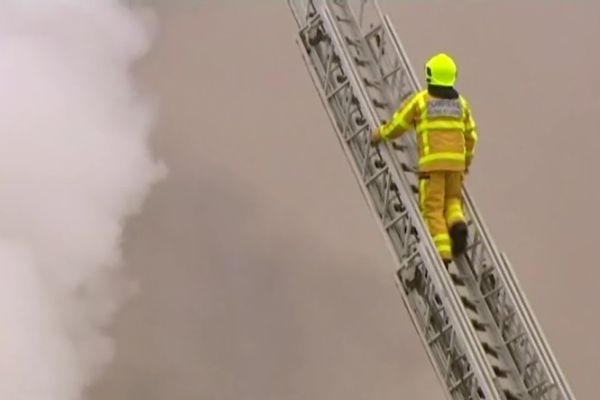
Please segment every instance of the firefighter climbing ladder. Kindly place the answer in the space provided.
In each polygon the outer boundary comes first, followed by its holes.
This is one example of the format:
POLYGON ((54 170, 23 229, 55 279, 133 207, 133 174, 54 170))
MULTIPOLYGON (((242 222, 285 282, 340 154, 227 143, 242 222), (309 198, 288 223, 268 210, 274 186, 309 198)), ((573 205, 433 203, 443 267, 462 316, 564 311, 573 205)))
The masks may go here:
POLYGON ((571 400, 575 399, 521 290, 507 258, 498 251, 467 190, 463 190, 470 237, 467 252, 446 271, 420 215, 417 202, 416 145, 412 135, 406 135, 396 144, 386 144, 375 148, 369 145, 370 132, 390 115, 402 100, 420 88, 415 74, 388 17, 375 0, 287 0, 299 28, 297 42, 309 72, 367 202, 378 223, 394 260, 399 291, 448 399, 523 400, 571 400))

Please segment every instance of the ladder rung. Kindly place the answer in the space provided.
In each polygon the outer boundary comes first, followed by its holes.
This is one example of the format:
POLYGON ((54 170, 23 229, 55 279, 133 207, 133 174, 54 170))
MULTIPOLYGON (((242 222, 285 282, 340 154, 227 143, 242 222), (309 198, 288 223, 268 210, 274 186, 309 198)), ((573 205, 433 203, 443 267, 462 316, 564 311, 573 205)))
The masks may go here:
POLYGON ((536 358, 526 364, 523 368, 523 374, 521 375, 525 375, 526 371, 533 366, 539 363, 539 360, 536 358))
POLYGON ((368 32, 365 35, 365 39, 367 39, 369 38, 379 31, 383 28, 383 25, 381 24, 377 24, 368 32))
POLYGON ((548 381, 542 381, 536 385, 526 390, 531 394, 534 392, 538 390, 540 390, 545 386, 550 386, 550 388, 546 387, 546 388, 541 392, 544 393, 550 389, 554 385, 549 383, 548 381))
POLYGON ((516 311, 513 310, 501 320, 501 326, 503 327, 506 322, 515 316, 516 316, 516 311))
POLYGON ((506 340, 505 343, 506 345, 510 345, 513 342, 525 336, 525 333, 521 333, 519 334, 514 336, 510 339, 506 340))
POLYGON ((364 36, 366 38, 364 39, 368 39, 373 35, 383 28, 383 25, 381 24, 379 24, 373 28, 364 36))
POLYGON ((430 345, 441 338, 441 337, 444 333, 452 328, 452 326, 451 324, 447 324, 442 328, 440 332, 436 333, 432 338, 428 340, 429 345, 430 345))
POLYGON ((538 396, 540 398, 546 393, 551 390, 556 388, 558 386, 554 383, 548 383, 546 387, 541 390, 538 396))
POLYGON ((483 298, 486 299, 491 296, 497 293, 504 288, 500 285, 494 289, 490 291, 485 294, 483 294, 483 298))
POLYGON ((339 22, 350 23, 353 21, 351 19, 345 18, 338 16, 336 16, 336 20, 341 21, 339 22))
POLYGON ((383 81, 387 80, 389 77, 398 72, 398 71, 403 69, 403 66, 401 65, 399 65, 392 70, 388 72, 384 75, 383 74, 382 81, 383 81))
POLYGON ((468 373, 459 380, 459 382, 455 383, 450 389, 451 392, 453 392, 457 389, 467 380, 472 376, 473 376, 474 372, 472 371, 471 371, 468 373))
POLYGON ((437 315, 441 314, 442 311, 444 311, 444 308, 441 302, 441 298, 437 297, 434 300, 437 307, 435 308, 432 307, 432 313, 433 315, 437 315))
POLYGON ((418 250, 414 251, 409 255, 409 256, 404 259, 401 266, 398 271, 398 273, 402 272, 404 269, 408 268, 411 261, 419 254, 418 250))
POLYGON ((361 133, 367 126, 366 124, 362 126, 358 128, 358 129, 345 139, 347 143, 351 141, 361 133))
POLYGON ((458 362, 463 359, 466 359, 466 354, 463 353, 456 357, 452 359, 449 365, 450 365, 450 367, 458 362))
POLYGON ((316 24, 321 18, 320 14, 316 13, 318 14, 312 14, 304 27, 300 29, 299 33, 302 35, 306 33, 307 30, 309 30, 315 26, 316 24))
POLYGON ((321 42, 329 40, 328 36, 323 30, 321 26, 315 28, 315 26, 309 26, 304 34, 306 38, 306 42, 312 47, 318 46, 321 42), (312 29, 316 29, 313 36, 312 34, 312 29))
POLYGON ((365 181, 365 185, 369 186, 370 185, 379 177, 385 173, 388 172, 389 168, 387 166, 382 169, 380 169, 373 175, 365 181))
POLYGON ((392 221, 388 222, 385 226, 385 230, 388 230, 402 219, 408 214, 408 211, 404 211, 396 216, 392 221))
POLYGON ((479 239, 475 240, 470 244, 466 247, 467 251, 469 251, 471 250, 482 243, 483 242, 479 239))
POLYGON ((346 79, 345 83, 344 83, 336 88, 334 91, 327 95, 328 100, 329 100, 336 95, 342 90, 350 85, 350 83, 348 79, 346 79))

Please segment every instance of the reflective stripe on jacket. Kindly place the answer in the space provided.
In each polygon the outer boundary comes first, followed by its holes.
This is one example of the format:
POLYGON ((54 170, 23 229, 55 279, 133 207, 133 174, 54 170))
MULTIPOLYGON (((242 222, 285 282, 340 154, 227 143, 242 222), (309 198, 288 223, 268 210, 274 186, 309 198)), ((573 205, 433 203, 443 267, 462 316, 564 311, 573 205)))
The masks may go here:
POLYGON ((419 169, 423 172, 440 170, 455 171, 462 171, 470 165, 477 140, 476 125, 469 106, 465 98, 460 95, 454 99, 439 98, 431 96, 427 90, 423 90, 408 98, 394 114, 391 121, 387 124, 380 127, 381 137, 385 140, 390 140, 413 128, 416 132, 419 152, 419 169))

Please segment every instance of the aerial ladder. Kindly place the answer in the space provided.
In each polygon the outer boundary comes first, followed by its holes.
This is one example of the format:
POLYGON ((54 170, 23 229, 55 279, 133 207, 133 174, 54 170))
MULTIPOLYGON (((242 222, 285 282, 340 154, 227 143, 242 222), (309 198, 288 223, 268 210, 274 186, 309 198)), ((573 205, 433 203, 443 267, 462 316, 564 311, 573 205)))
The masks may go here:
POLYGON ((404 135, 394 143, 386 143, 376 147, 370 146, 370 133, 393 113, 400 102, 420 88, 417 78, 388 15, 384 14, 376 0, 287 0, 298 27, 297 43, 310 75, 368 205, 376 220, 394 261, 396 285, 448 400, 575 400, 574 396, 521 289, 506 255, 498 250, 469 192, 463 187, 464 206, 469 230, 469 241, 466 254, 456 259, 447 271, 419 212, 418 201, 417 151, 414 135, 404 135))

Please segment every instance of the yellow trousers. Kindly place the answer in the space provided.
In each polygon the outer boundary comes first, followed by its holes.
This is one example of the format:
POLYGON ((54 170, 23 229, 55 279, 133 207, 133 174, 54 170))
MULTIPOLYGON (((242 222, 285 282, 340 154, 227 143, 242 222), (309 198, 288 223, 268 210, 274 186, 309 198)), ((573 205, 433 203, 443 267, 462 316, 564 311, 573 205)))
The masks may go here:
POLYGON ((422 173, 420 177, 419 198, 421 212, 438 251, 442 259, 447 260, 452 260, 452 245, 448 229, 456 223, 465 221, 462 205, 462 192, 461 192, 463 177, 463 173, 459 171, 431 171, 433 172, 422 173))

